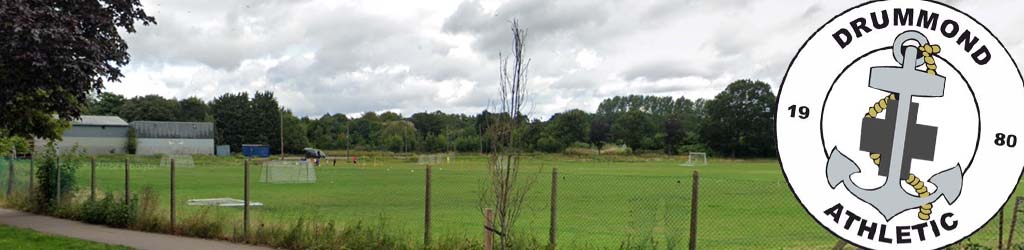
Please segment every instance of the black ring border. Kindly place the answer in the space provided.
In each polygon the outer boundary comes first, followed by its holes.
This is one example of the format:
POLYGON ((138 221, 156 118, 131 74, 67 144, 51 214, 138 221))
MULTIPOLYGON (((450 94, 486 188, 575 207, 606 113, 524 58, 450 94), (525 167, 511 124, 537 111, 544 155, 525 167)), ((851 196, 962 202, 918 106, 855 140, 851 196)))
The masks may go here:
MULTIPOLYGON (((851 11, 873 3, 886 1, 888 0, 872 0, 855 6, 843 11, 830 19, 812 33, 797 51, 790 63, 779 86, 778 94, 776 98, 776 115, 772 118, 777 118, 782 90, 794 62, 812 38, 813 38, 826 26, 834 21, 841 16, 846 14, 851 11)), ((1017 69, 1018 76, 1023 83, 1024 81, 1024 76, 1022 76, 1020 68, 1008 50, 999 38, 986 26, 972 16, 956 8, 944 3, 931 0, 923 0, 943 6, 966 16, 979 25, 991 35, 1002 48, 1017 69)), ((834 236, 841 239, 845 239, 834 232, 817 220, 796 194, 795 191, 789 181, 789 177, 785 173, 779 149, 778 141, 776 138, 778 161, 784 177, 793 195, 811 218, 828 232, 834 236)), ((974 234, 981 229, 984 225, 966 236, 952 243, 938 248, 944 248, 953 245, 974 234)), ((1018 177, 1018 181, 1015 184, 1014 191, 1018 188, 1021 176, 1024 176, 1024 170, 1018 177)), ((1001 207, 1004 207, 1014 192, 1010 192, 1001 207)), ((848 241, 850 244, 863 249, 870 249, 848 241)), ((995 213, 987 220, 986 224, 994 218, 999 213, 995 213)), ((778 125, 775 126, 775 133, 778 138, 778 125)))

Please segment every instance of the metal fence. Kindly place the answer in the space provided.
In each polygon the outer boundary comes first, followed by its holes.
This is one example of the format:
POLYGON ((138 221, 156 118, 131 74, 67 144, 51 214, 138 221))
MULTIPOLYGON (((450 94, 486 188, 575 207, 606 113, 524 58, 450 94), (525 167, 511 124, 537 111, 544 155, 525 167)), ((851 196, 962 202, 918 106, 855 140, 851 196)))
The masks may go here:
MULTIPOLYGON (((415 159, 377 159, 373 162, 353 163, 347 159, 316 167, 316 181, 309 183, 276 183, 259 181, 263 161, 250 160, 247 184, 245 162, 241 159, 196 156, 192 167, 171 168, 158 157, 144 157, 85 159, 79 161, 74 186, 59 188, 73 190, 70 201, 80 201, 92 196, 137 197, 146 189, 153 190, 159 201, 154 211, 179 226, 206 220, 216 221, 217 236, 231 238, 287 228, 298 223, 368 228, 385 232, 395 240, 420 244, 456 239, 483 242, 488 232, 484 210, 493 206, 481 200, 487 181, 486 159, 481 156, 460 156, 440 165, 420 166, 415 159), (191 199, 221 199, 214 203, 189 202, 191 199)), ((775 172, 735 172, 709 169, 715 167, 644 167, 661 163, 604 162, 560 163, 558 168, 546 166, 550 162, 542 159, 526 163, 532 167, 521 171, 521 183, 531 187, 522 204, 522 214, 517 223, 517 241, 525 246, 574 249, 830 249, 839 241, 811 219, 792 195, 784 179, 775 172)), ((1001 221, 997 217, 971 238, 958 246, 1017 249, 1024 243, 1024 214, 1012 212, 1017 200, 1010 200, 1001 221)), ((0 189, 4 199, 28 199, 33 165, 30 159, 0 159, 0 189)), ((1024 211, 1024 200, 1016 208, 1024 211)))
POLYGON ((30 182, 33 181, 31 168, 33 162, 29 159, 17 159, 9 157, 0 158, 0 195, 5 198, 27 197, 30 193, 30 182))

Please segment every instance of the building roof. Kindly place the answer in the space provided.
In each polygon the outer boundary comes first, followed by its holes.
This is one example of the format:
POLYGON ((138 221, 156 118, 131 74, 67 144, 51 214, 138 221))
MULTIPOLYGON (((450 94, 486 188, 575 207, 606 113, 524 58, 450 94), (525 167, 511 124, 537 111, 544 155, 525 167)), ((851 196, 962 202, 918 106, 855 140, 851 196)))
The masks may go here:
POLYGON ((205 122, 178 122, 156 121, 135 121, 130 124, 135 131, 137 138, 167 138, 190 139, 214 139, 214 127, 213 123, 205 122))
POLYGON ((78 119, 72 121, 72 125, 93 126, 128 126, 129 124, 124 120, 119 117, 115 116, 101 116, 83 115, 78 119))

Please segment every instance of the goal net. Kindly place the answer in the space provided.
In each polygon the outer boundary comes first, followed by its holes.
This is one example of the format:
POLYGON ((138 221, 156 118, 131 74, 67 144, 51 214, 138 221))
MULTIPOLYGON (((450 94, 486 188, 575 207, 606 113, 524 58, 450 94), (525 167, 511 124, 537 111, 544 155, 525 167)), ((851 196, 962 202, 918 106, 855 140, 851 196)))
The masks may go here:
POLYGON ((425 155, 417 155, 417 165, 437 165, 446 164, 450 162, 452 158, 450 154, 429 154, 425 155))
POLYGON ((289 161, 270 161, 264 162, 262 172, 259 181, 266 183, 316 183, 316 173, 315 168, 306 161, 289 161))
POLYGON ((190 168, 188 167, 194 167, 195 165, 192 155, 169 155, 161 157, 160 167, 170 167, 170 163, 173 158, 176 169, 177 168, 184 167, 190 168))
POLYGON ((687 166, 706 165, 708 165, 707 160, 706 153, 702 152, 689 152, 687 162, 683 165, 687 166))

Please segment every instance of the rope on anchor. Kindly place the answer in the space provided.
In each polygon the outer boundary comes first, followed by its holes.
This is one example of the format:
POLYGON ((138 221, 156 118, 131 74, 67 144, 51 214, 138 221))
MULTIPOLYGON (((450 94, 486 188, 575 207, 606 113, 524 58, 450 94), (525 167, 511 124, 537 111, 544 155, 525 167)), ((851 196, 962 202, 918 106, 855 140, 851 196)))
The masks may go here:
MULTIPOLYGON (((933 56, 939 53, 942 49, 937 45, 930 45, 926 44, 918 47, 924 58, 928 74, 932 75, 936 75, 936 71, 937 67, 933 56)), ((864 116, 868 118, 876 118, 878 114, 884 111, 888 106, 889 101, 894 101, 898 99, 895 94, 890 94, 876 102, 868 111, 864 116)), ((923 181, 911 173, 905 182, 913 187, 921 199, 927 197, 931 194, 924 185, 923 181)), ((919 208, 918 218, 922 220, 929 220, 932 207, 932 203, 926 203, 919 208)), ((882 156, 878 153, 868 153, 876 166, 880 165, 882 156)))

